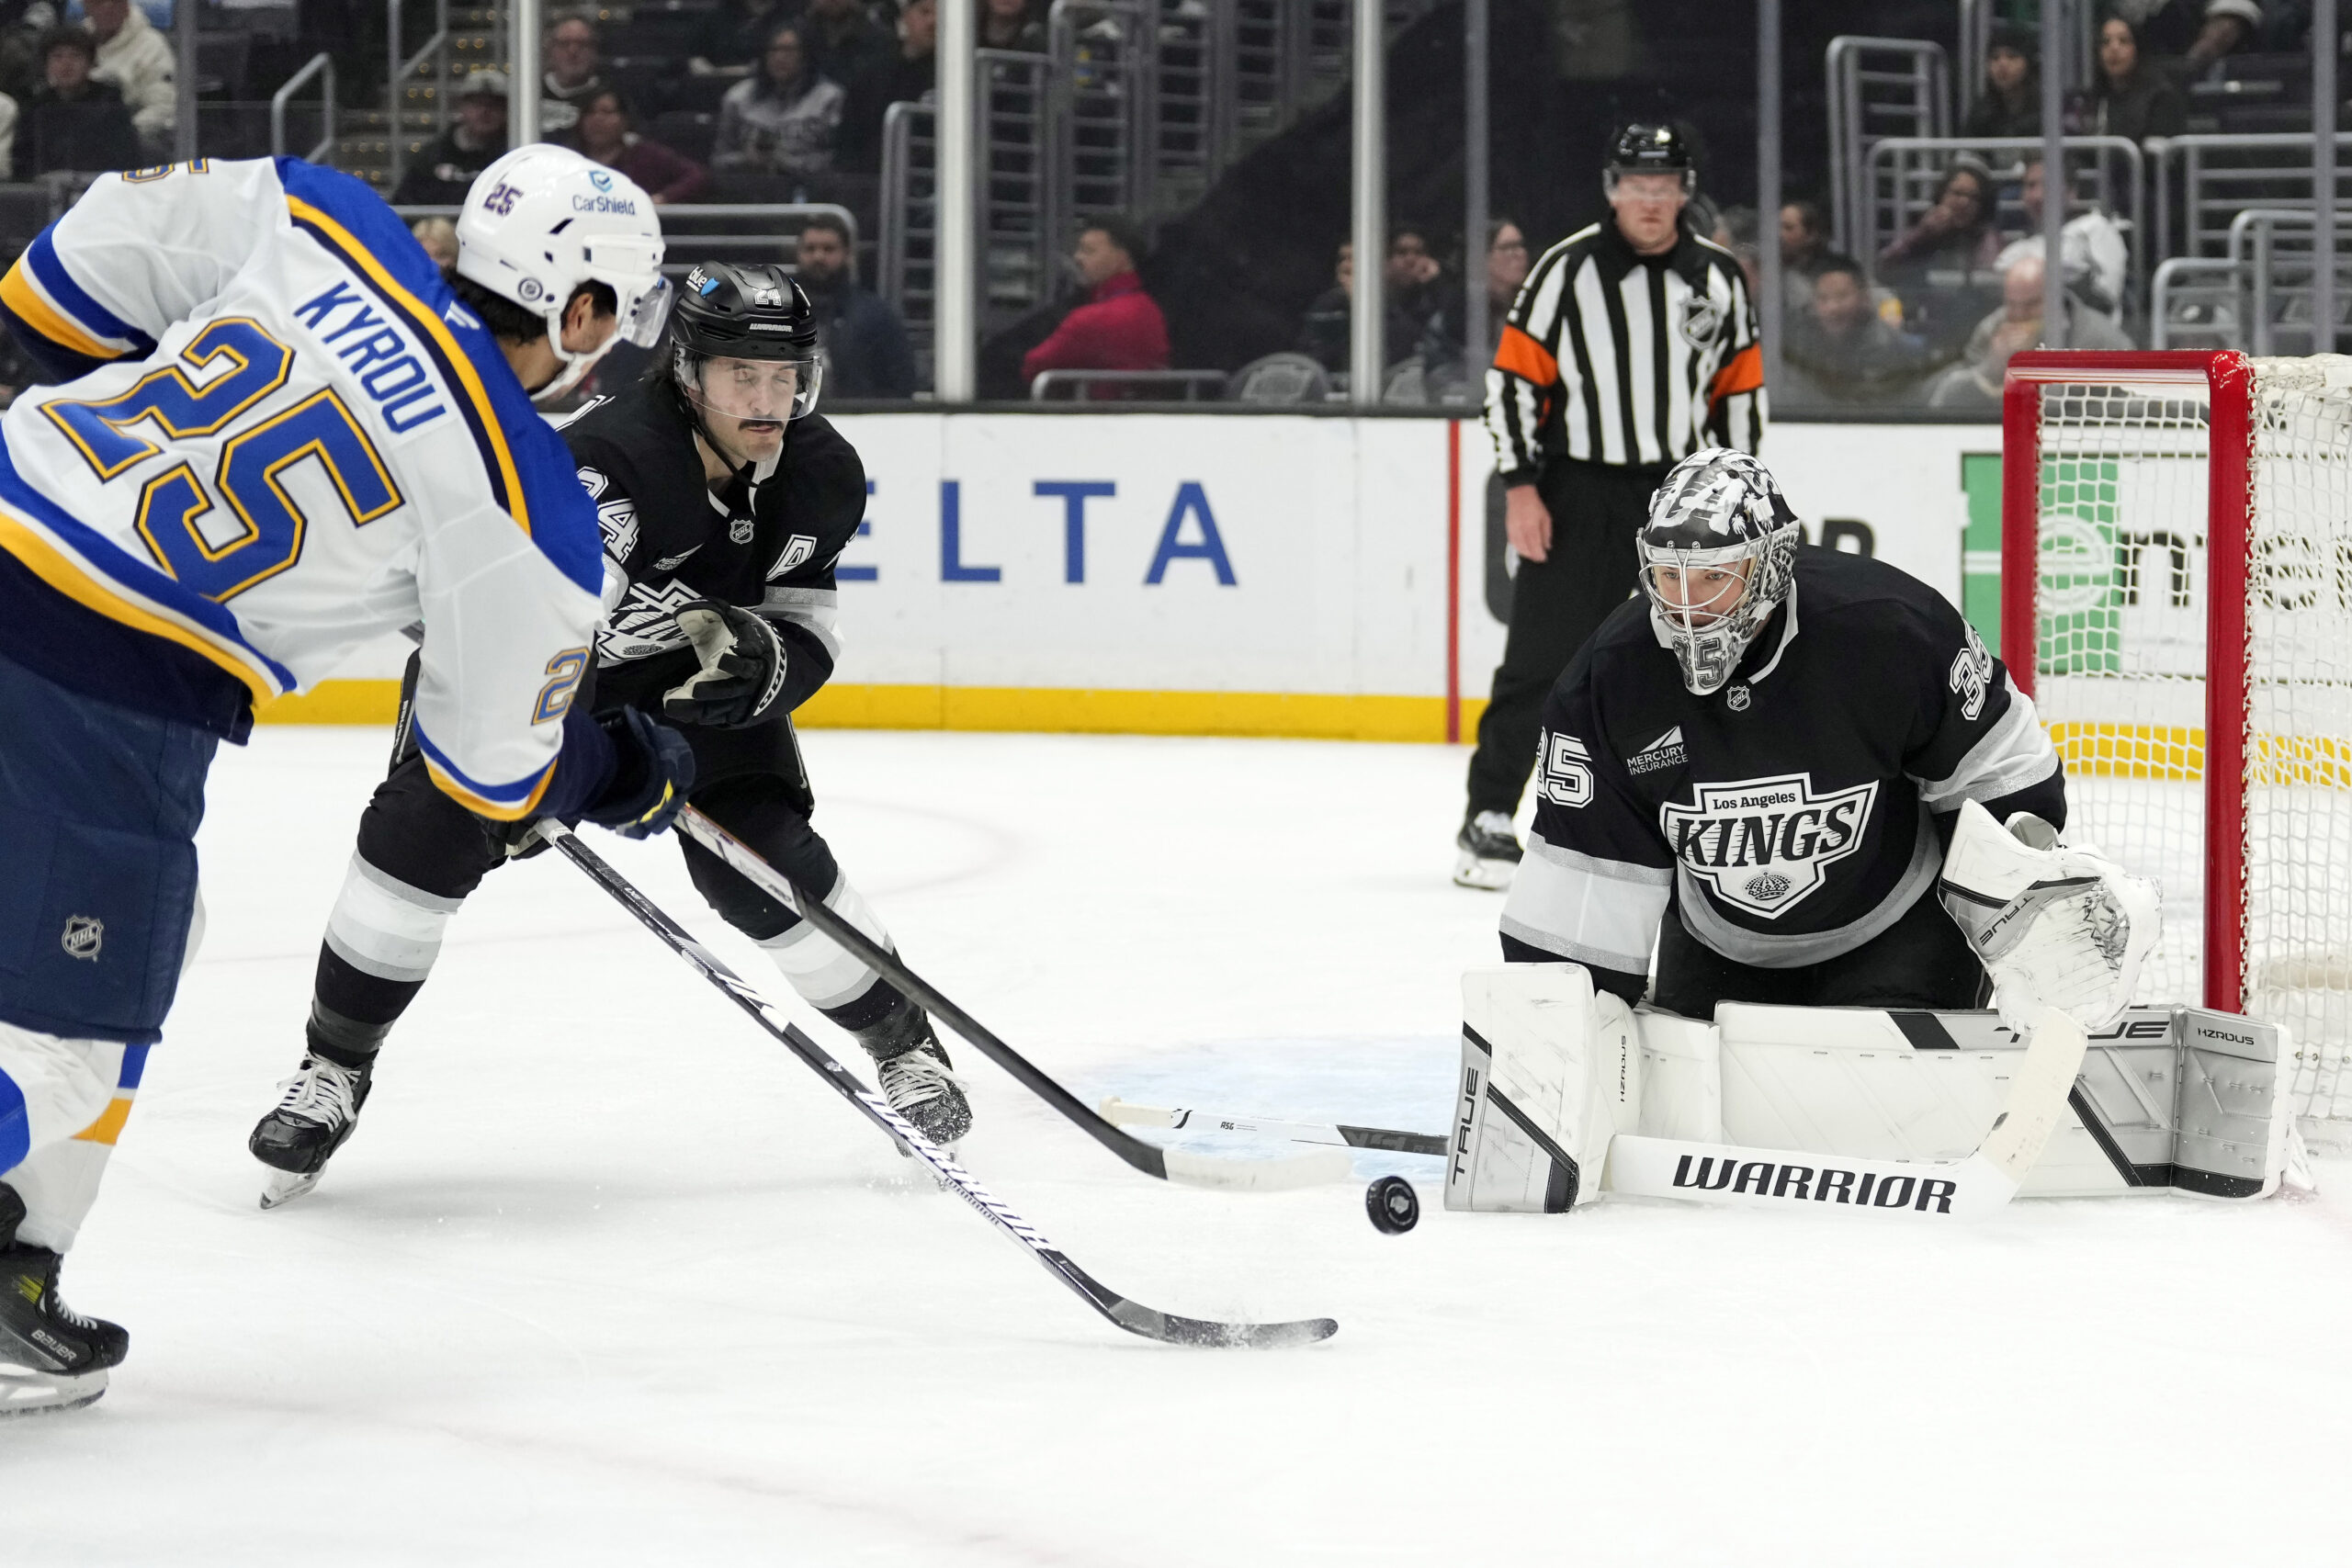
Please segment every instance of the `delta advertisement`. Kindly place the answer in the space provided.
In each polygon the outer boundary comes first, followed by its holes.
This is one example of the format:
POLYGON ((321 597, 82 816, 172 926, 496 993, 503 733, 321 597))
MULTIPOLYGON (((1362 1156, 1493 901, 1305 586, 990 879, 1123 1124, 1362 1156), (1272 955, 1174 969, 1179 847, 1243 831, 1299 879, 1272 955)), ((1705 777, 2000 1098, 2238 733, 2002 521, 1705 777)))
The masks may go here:
MULTIPOLYGON (((1438 741, 1471 734, 1503 644, 1511 572, 1490 442, 1475 421, 1266 416, 896 413, 844 415, 837 423, 862 454, 869 479, 867 519, 839 566, 842 656, 832 681, 799 715, 810 726, 1230 734, 1438 741)), ((1763 452, 1813 542, 1886 558, 1948 594, 1991 637, 1998 601, 1998 426, 1780 424, 1763 452)), ((363 649, 314 694, 281 700, 262 716, 274 722, 389 721, 407 644, 390 637, 363 649)))

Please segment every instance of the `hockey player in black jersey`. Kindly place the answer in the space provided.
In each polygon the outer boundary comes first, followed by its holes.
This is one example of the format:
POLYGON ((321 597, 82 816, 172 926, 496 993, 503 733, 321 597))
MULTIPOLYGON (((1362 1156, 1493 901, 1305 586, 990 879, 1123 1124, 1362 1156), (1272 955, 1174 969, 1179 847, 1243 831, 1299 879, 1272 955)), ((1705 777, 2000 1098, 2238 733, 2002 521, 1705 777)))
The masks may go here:
POLYGON ((1656 1008, 1704 1020, 1724 1000, 1815 1006, 1966 1008, 1978 1005, 1985 969, 1934 895, 1953 815, 1973 799, 2020 838, 2043 846, 2065 819, 2064 769, 2030 702, 1958 612, 1937 592, 1890 565, 1801 545, 1800 526, 1763 466, 1745 453, 1709 448, 1679 462, 1655 494, 1639 543, 1642 593, 1611 615, 1562 674, 1544 711, 1534 830, 1500 924, 1508 961, 1581 963, 1599 989, 1639 1000, 1657 945, 1656 1008))
MULTIPOLYGON (((591 678, 595 709, 626 704, 660 712, 689 739, 695 765, 690 801, 880 943, 889 938, 810 823, 814 802, 789 716, 830 678, 836 659, 834 563, 864 519, 867 486, 858 453, 815 409, 821 368, 809 302, 780 268, 709 264, 693 270, 672 317, 670 348, 644 383, 582 409, 562 432, 601 520, 606 613, 591 678)), ((431 784, 402 726, 392 769, 361 818, 356 852, 322 944, 303 1064, 251 1136, 252 1152, 277 1171, 264 1206, 306 1192, 356 1123, 382 1041, 427 978, 448 919, 507 851, 431 784)), ((680 839, 694 883, 718 913, 764 948, 793 987, 873 1055, 886 1098, 934 1143, 951 1145, 969 1129, 970 1109, 922 1009, 691 840, 680 839)))

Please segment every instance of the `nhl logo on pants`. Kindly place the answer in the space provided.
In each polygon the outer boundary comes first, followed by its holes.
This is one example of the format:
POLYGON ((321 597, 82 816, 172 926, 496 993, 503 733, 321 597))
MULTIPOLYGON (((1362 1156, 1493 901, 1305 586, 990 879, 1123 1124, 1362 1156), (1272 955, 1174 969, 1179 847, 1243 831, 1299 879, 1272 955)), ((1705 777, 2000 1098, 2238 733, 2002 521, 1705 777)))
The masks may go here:
POLYGON ((68 955, 78 960, 96 961, 103 943, 103 922, 98 918, 74 914, 68 918, 61 938, 61 944, 68 955))

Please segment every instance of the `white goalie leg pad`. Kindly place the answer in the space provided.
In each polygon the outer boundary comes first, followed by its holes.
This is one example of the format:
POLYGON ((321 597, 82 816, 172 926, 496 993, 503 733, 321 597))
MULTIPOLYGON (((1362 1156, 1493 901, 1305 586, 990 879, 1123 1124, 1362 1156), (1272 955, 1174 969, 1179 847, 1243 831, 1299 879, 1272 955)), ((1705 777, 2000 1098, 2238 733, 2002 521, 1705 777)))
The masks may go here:
POLYGON ((2155 886, 2087 849, 2059 845, 2045 823, 2021 815, 2005 830, 1978 802, 1965 801, 1960 810, 1938 890, 1944 907, 1965 934, 1995 983, 1996 1006, 2009 1026, 2027 1032, 2043 1006, 2057 1008, 2092 1032, 2111 1024, 2130 1003, 2142 964, 2159 935, 2160 901, 2155 886))
POLYGON ((1646 1136, 1711 1142, 1724 1139, 1723 1032, 1715 1024, 1638 1008, 1633 1011, 1642 1058, 1638 1132, 1646 1136))
POLYGON ((1579 964, 1512 964, 1469 972, 1464 978, 1463 1061, 1445 1199, 1447 1209, 1555 1213, 1598 1199, 1611 1139, 1638 1124, 1644 1066, 1631 1011, 1619 997, 1594 992, 1589 973, 1579 964))

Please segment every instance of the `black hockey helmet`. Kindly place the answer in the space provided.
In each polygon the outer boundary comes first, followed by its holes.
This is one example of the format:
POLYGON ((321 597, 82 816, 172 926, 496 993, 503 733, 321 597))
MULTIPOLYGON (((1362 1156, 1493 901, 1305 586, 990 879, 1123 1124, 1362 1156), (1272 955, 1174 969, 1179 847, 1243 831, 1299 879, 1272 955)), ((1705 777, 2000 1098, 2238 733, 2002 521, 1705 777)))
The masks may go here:
POLYGON ((1668 123, 1634 122, 1621 129, 1613 138, 1604 173, 1604 187, 1613 196, 1618 179, 1626 175, 1667 174, 1679 175, 1685 197, 1696 193, 1697 171, 1689 143, 1678 129, 1668 123))
POLYGON ((741 417, 741 411, 715 404, 706 383, 705 367, 712 359, 781 362, 794 368, 791 419, 803 417, 816 407, 822 368, 814 309, 796 282, 780 266, 711 262, 698 264, 689 272, 669 319, 673 367, 680 390, 707 410, 741 417))
POLYGON ((1676 466, 1653 495, 1645 525, 1636 536, 1641 587, 1661 641, 1676 655, 1689 691, 1708 695, 1724 683, 1772 611, 1790 595, 1801 525, 1767 468, 1749 453, 1712 447, 1699 449, 1676 466))

